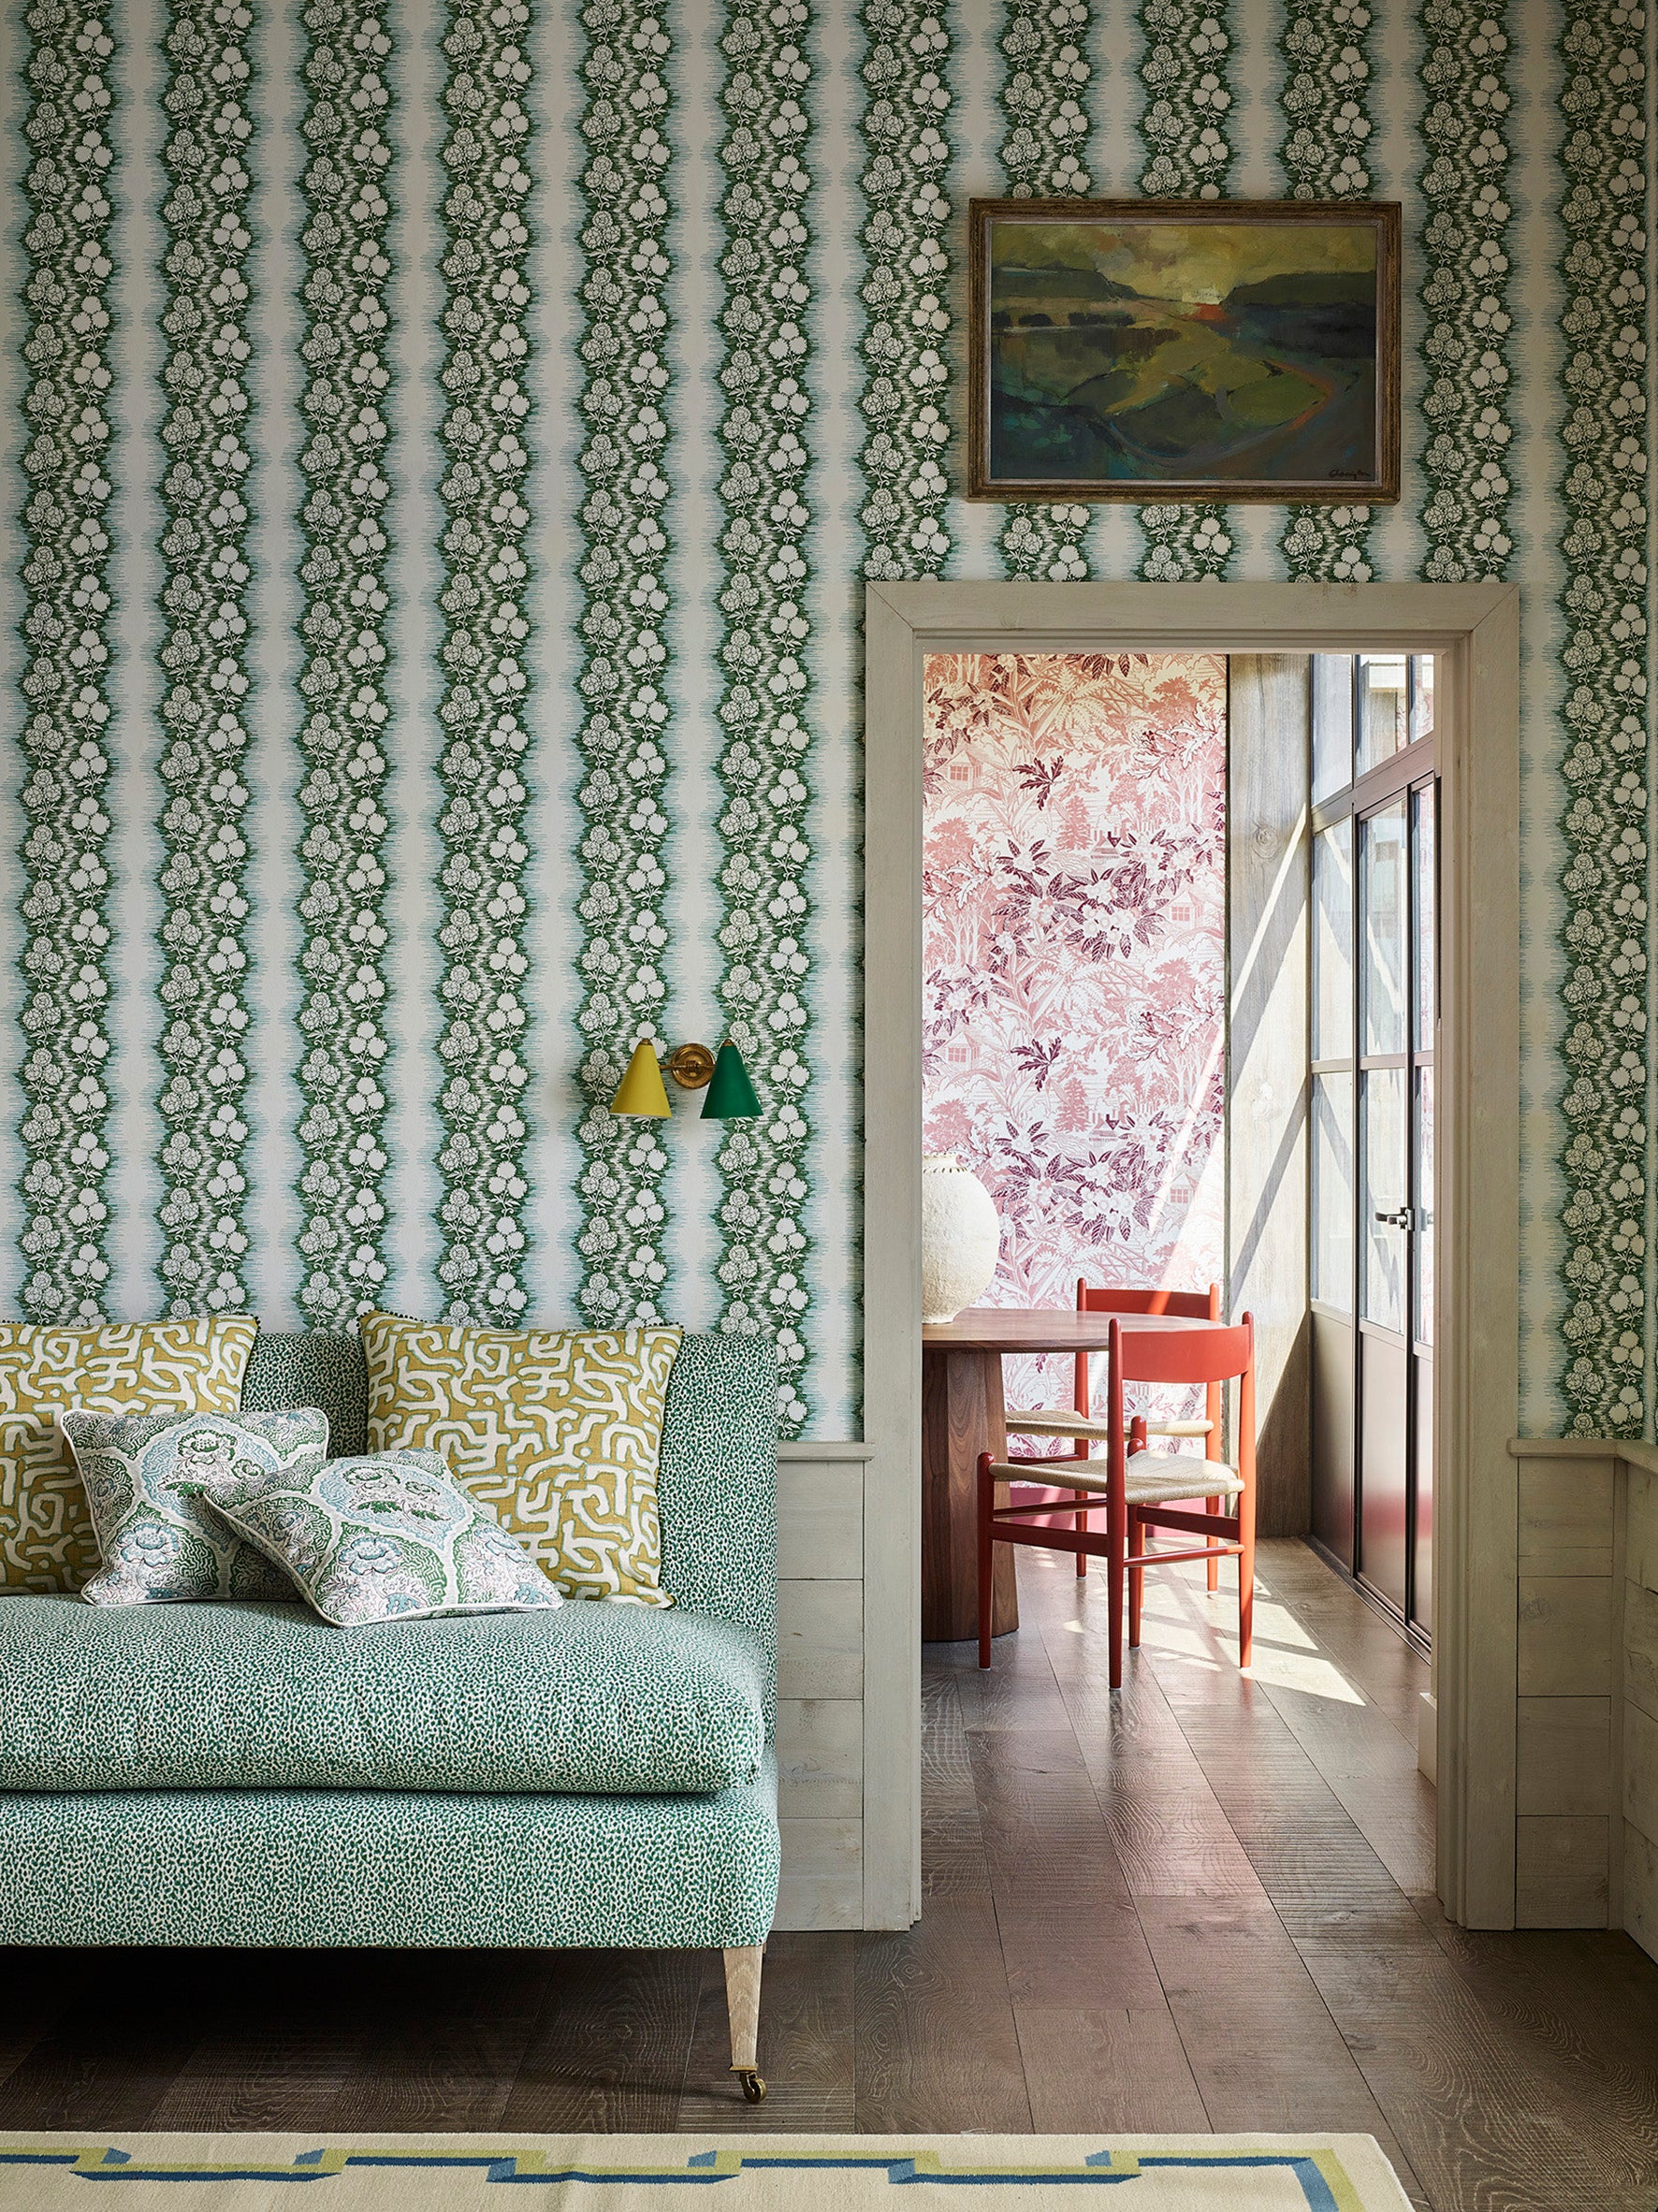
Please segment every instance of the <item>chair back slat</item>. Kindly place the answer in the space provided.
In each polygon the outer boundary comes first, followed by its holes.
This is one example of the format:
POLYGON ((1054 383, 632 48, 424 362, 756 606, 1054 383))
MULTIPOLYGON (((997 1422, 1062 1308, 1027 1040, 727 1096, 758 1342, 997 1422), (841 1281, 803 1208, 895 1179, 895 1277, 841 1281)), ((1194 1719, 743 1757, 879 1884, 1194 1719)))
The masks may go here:
POLYGON ((1077 1311, 1084 1312, 1115 1313, 1156 1316, 1164 1315, 1216 1321, 1220 1319, 1219 1285, 1213 1284, 1201 1292, 1157 1288, 1091 1285, 1080 1278, 1077 1287, 1077 1311))
POLYGON ((1229 1327, 1215 1324, 1175 1331, 1136 1331, 1129 1319, 1112 1328, 1113 1371, 1123 1381, 1192 1385, 1215 1383, 1244 1375, 1252 1363, 1252 1319, 1246 1315, 1240 1323, 1229 1327))

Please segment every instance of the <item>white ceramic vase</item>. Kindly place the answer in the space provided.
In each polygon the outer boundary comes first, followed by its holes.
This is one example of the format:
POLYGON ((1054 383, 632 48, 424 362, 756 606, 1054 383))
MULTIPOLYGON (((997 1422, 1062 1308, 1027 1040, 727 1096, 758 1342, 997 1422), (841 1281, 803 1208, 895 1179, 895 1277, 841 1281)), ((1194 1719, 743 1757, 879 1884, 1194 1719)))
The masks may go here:
POLYGON ((994 1203, 981 1181, 952 1153, 924 1155, 922 1180, 922 1297, 924 1323, 947 1322, 978 1299, 995 1276, 999 1253, 1000 1223, 994 1203))

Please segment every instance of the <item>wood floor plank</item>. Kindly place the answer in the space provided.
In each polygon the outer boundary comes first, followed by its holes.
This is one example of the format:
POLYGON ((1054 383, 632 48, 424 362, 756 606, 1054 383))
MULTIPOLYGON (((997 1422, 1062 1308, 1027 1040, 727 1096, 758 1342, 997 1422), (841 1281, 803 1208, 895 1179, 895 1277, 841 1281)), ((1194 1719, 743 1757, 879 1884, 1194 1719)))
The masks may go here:
POLYGON ((336 2001, 318 2004, 312 1963, 300 1953, 279 1951, 248 1954, 226 1977, 206 2017, 197 2022, 198 2040, 149 2119, 156 2131, 286 2132, 327 2125, 348 2083, 361 2075, 371 2038, 382 2026, 383 2006, 371 1994, 382 1962, 371 1954, 343 1954, 337 1960, 336 2001))
POLYGON ((59 1952, 36 1947, 0 1946, 0 1990, 5 1992, 0 2007, 0 2082, 4 2082, 78 2003, 97 1962, 97 1954, 79 1950, 59 1952))
POLYGON ((536 2132, 658 2132, 675 2128, 701 2000, 705 1957, 702 1952, 615 1950, 548 1953, 544 1998, 515 2068, 499 2116, 500 2124, 536 2132))
POLYGON ((1207 2132, 1209 2121, 1171 2016, 1161 2001, 1155 2007, 1135 2011, 1095 2008, 1065 2010, 1015 2004, 1015 2016, 1034 2127, 1040 2132, 1207 2132))
POLYGON ((1651 2203, 1651 2184, 1641 2196, 1636 2168, 1599 2123, 1580 2074, 1574 2088, 1567 2073, 1540 2063, 1524 2038, 1501 2031, 1443 1952, 1378 1952, 1353 1943, 1302 1944, 1306 1965, 1436 2205, 1462 2212, 1529 2212, 1542 2205, 1560 2212, 1651 2203))
POLYGON ((69 2006, 0 2083, 0 2128, 133 2130, 145 2128, 198 2040, 201 2019, 212 2004, 215 1953, 177 1949, 159 1955, 166 1971, 139 1977, 106 1975, 95 2000, 69 2006))
POLYGON ((857 1939, 854 1987, 858 2129, 1027 2133, 1032 2126, 1018 2039, 994 1910, 988 1900, 941 1899, 909 1931, 861 1934, 857 1939))
POLYGON ((370 2026, 328 2114, 328 2125, 339 2132, 373 2129, 468 2131, 494 2127, 506 2117, 510 2092, 553 1978, 564 1960, 587 1955, 511 1950, 358 1954, 374 1981, 346 2001, 369 2013, 370 2026))
POLYGON ((697 2017, 676 2126, 690 2132, 852 2132, 857 2127, 853 1989, 856 1939, 849 1930, 826 1934, 775 1934, 765 1948, 758 2059, 769 2092, 764 2103, 749 2105, 730 2072, 729 2029, 722 1959, 717 1951, 706 1954, 697 2017))
POLYGON ((1135 1908, 1127 1899, 1093 1900, 1082 1911, 1071 1901, 1056 1906, 1031 1902, 1018 1895, 996 1899, 996 1920, 1011 1995, 1016 2009, 1154 2011, 1163 2006, 1160 1983, 1135 1908))

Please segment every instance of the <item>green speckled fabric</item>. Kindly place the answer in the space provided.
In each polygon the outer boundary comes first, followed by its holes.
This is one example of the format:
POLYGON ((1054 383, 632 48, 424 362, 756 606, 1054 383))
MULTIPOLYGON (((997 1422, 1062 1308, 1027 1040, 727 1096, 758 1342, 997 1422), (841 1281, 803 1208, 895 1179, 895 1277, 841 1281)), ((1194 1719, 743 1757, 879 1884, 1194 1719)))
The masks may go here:
POLYGON ((518 1793, 706 1793, 753 1779, 764 1754, 768 1655, 750 1631, 679 1610, 573 1602, 544 1610, 393 1622, 360 1631, 334 1628, 298 1605, 222 1603, 97 1610, 72 1597, 18 1594, 0 1605, 0 1791, 293 1789, 518 1793))
POLYGON ((330 1451, 337 1456, 359 1456, 367 1450, 366 1416, 367 1375, 361 1346, 356 1334, 320 1330, 309 1332, 268 1332, 261 1329, 249 1358, 242 1383, 241 1406, 249 1412, 305 1406, 318 1407, 329 1416, 330 1451))
MULTIPOLYGON (((779 1864, 775 1768, 768 1757, 756 1779, 708 1797, 595 1797, 333 1791, 0 1793, 0 1941, 27 1945, 729 1946, 763 1943, 774 1914, 779 1864)), ((554 1620, 588 1609, 568 1606, 554 1620)))

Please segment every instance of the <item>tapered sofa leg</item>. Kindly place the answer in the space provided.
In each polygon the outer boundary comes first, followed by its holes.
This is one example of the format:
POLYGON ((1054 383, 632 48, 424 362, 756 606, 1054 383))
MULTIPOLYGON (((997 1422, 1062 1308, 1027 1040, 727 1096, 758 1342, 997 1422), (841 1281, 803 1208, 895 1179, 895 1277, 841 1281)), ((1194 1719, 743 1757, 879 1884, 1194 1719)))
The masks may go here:
POLYGON ((758 2103, 766 2096, 766 2085, 757 2069, 757 2049, 764 1945, 725 1947, 723 1954, 732 2053, 731 2071, 738 2076, 746 2102, 758 2103))

